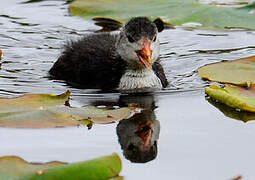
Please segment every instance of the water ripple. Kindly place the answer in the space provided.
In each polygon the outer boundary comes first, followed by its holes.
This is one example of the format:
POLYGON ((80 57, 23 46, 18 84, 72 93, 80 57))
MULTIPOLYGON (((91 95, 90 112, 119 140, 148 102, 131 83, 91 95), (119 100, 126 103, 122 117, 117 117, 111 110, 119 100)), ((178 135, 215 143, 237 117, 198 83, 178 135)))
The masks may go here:
MULTIPOLYGON (((5 96, 12 95, 16 95, 25 92, 33 93, 46 92, 59 93, 71 88, 73 96, 78 96, 82 94, 87 94, 104 93, 97 90, 88 90, 76 89, 66 85, 64 81, 51 80, 47 78, 49 69, 58 57, 62 47, 65 42, 71 39, 77 39, 86 33, 99 29, 91 23, 78 17, 70 17, 68 14, 68 6, 61 1, 46 1, 38 3, 30 3, 20 4, 18 0, 14 0, 13 4, 9 3, 10 8, 5 8, 0 17, 3 20, 0 25, 0 47, 3 51, 4 55, 0 72, 0 81, 1 87, 0 94, 5 96), (19 11, 13 11, 13 9, 19 9, 19 11)), ((173 30, 167 30, 161 33, 159 37, 161 42, 161 59, 168 79, 171 84, 165 89, 156 93, 171 93, 174 91, 182 91, 199 90, 209 83, 201 80, 196 71, 202 65, 227 59, 228 60, 235 59, 255 54, 254 31, 223 31, 189 30, 178 28, 173 30), (239 40, 242 36, 242 41, 239 40)))

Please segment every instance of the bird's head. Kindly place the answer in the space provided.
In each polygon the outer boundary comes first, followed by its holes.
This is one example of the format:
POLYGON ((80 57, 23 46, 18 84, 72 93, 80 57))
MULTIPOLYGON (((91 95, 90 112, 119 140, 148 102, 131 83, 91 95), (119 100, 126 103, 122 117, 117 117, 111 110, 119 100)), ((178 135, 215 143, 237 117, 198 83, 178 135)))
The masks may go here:
POLYGON ((127 22, 121 30, 120 34, 119 39, 116 44, 118 53, 131 69, 143 69, 147 68, 150 69, 159 56, 159 49, 160 51, 159 45, 158 32, 161 32, 164 28, 163 22, 158 19, 153 22, 148 19, 149 18, 143 17, 136 17, 127 22))

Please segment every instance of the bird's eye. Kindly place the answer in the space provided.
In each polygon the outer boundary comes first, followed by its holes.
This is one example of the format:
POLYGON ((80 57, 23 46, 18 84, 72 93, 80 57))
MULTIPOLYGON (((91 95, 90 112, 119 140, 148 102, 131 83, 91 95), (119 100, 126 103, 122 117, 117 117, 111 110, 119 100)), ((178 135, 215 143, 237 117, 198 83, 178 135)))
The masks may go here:
POLYGON ((157 38, 157 37, 156 35, 153 39, 153 42, 155 42, 157 38))
POLYGON ((129 42, 132 43, 136 41, 132 38, 132 37, 128 35, 127 37, 129 42))

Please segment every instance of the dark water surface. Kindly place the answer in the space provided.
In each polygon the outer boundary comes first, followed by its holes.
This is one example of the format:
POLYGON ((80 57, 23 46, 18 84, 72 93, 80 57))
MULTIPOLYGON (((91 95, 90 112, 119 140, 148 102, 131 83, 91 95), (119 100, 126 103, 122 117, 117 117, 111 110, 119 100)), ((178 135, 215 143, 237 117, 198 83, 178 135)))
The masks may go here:
POLYGON ((80 106, 93 104, 102 105, 124 105, 130 103, 140 103, 146 110, 141 114, 131 119, 108 125, 94 125, 90 131, 85 127, 78 127, 47 129, 24 129, 0 128, 0 156, 9 155, 18 155, 29 161, 45 161, 58 160, 71 162, 84 160, 117 152, 123 160, 123 169, 121 173, 127 180, 134 179, 213 180, 225 180, 239 174, 243 175, 245 180, 255 180, 254 163, 255 159, 254 154, 255 124, 252 120, 246 123, 235 119, 243 119, 250 114, 239 114, 218 104, 212 105, 204 97, 203 88, 207 83, 198 77, 196 69, 202 65, 223 60, 230 60, 255 54, 255 31, 238 31, 232 32, 178 29, 165 31, 160 34, 162 62, 170 82, 169 88, 151 95, 127 96, 116 93, 100 93, 96 90, 86 90, 69 87, 62 81, 49 80, 47 72, 58 57, 62 46, 67 40, 77 38, 84 34, 98 29, 93 24, 78 17, 70 17, 64 1, 46 1, 38 3, 21 4, 21 0, 1 1, 0 20, 0 46, 4 54, 0 71, 0 97, 13 97, 25 93, 49 93, 60 94, 68 89, 72 91, 71 102, 72 106, 80 106), (151 140, 152 150, 148 153, 141 152, 136 148, 139 146, 140 140, 136 133, 137 127, 145 123, 149 124, 153 130, 151 140), (150 161, 146 163, 132 163, 124 157, 121 147, 125 150, 126 157, 135 161, 150 161), (226 116, 214 106, 216 106, 232 118, 226 116))

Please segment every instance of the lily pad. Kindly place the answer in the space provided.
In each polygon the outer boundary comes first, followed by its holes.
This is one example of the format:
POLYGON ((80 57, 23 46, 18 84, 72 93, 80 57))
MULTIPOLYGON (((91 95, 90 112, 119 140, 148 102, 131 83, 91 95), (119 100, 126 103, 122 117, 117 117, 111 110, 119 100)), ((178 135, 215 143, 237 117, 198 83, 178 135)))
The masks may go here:
POLYGON ((218 102, 211 98, 207 98, 207 101, 212 105, 221 111, 224 115, 233 119, 240 120, 244 122, 246 122, 250 121, 255 120, 255 113, 253 112, 241 111, 241 112, 236 110, 236 109, 233 108, 219 102, 218 102))
POLYGON ((98 108, 91 106, 76 108, 69 107, 64 105, 68 99, 70 95, 70 91, 68 91, 60 95, 44 94, 28 94, 20 96, 16 98, 0 98, 0 126, 5 127, 32 128, 47 128, 69 126, 73 126, 81 124, 88 124, 92 122, 97 123, 111 123, 125 118, 131 115, 132 111, 132 108, 125 108, 113 109, 113 110, 98 108))
POLYGON ((206 4, 218 5, 230 7, 238 7, 250 4, 254 1, 252 0, 197 0, 201 3, 206 4))
POLYGON ((70 4, 70 11, 72 15, 78 15, 88 19, 90 19, 96 16, 100 16, 111 17, 126 21, 132 17, 137 16, 145 16, 150 17, 154 19, 160 16, 165 19, 169 20, 176 25, 180 25, 192 22, 202 24, 202 28, 217 29, 242 28, 255 29, 254 18, 255 18, 255 14, 253 14, 251 9, 253 6, 249 5, 248 7, 238 8, 233 8, 219 7, 212 5, 205 4, 201 4, 195 0, 161 0, 155 1, 139 0, 141 1, 133 0, 76 0, 70 4))
POLYGON ((213 63, 199 68, 198 71, 199 75, 204 79, 206 79, 223 83, 229 83, 239 85, 248 86, 252 83, 255 83, 255 56, 249 56, 251 57, 242 58, 237 60, 220 62, 218 63, 213 63))
POLYGON ((227 85, 223 88, 213 84, 211 84, 210 87, 206 87, 205 89, 205 93, 214 99, 226 105, 239 110, 247 111, 251 112, 255 112, 255 85, 251 85, 250 87, 246 88, 237 86, 227 85))
POLYGON ((0 157, 0 179, 3 180, 58 180, 69 179, 82 180, 86 179, 95 180, 101 179, 104 180, 118 176, 122 168, 121 161, 120 157, 115 153, 114 154, 86 161, 67 164, 67 163, 56 161, 45 163, 30 163, 19 157, 15 156, 8 156, 0 157))

